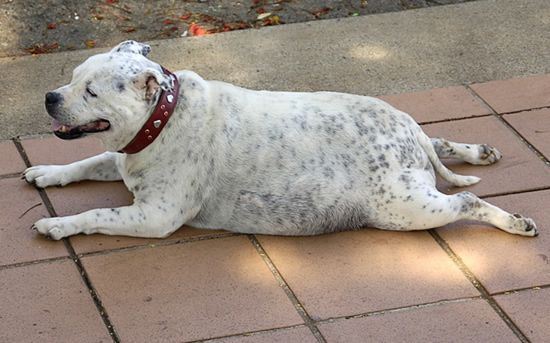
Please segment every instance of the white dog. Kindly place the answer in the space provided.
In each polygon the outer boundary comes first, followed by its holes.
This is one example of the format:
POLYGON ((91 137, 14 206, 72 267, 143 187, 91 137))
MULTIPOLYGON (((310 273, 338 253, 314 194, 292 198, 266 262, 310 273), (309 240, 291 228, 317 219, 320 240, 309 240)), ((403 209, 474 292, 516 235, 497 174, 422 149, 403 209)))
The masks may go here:
POLYGON ((69 139, 92 133, 100 138, 109 152, 64 166, 35 166, 24 171, 24 178, 38 187, 61 185, 82 180, 122 180, 135 197, 133 205, 118 208, 96 209, 72 216, 40 219, 33 226, 41 233, 55 239, 81 233, 90 234, 97 233, 143 237, 166 237, 184 224, 200 228, 219 228, 246 233, 289 235, 311 235, 370 226, 390 230, 420 230, 442 226, 460 219, 478 220, 489 223, 509 233, 531 236, 538 235, 532 219, 508 213, 467 192, 447 196, 435 188, 435 171, 448 181, 458 186, 472 185, 480 180, 476 177, 455 175, 444 166, 438 158, 454 157, 473 164, 492 164, 502 157, 497 150, 486 145, 464 144, 428 138, 410 116, 376 98, 329 92, 303 93, 254 91, 215 81, 206 81, 191 71, 181 71, 174 75, 145 57, 150 50, 150 46, 127 40, 107 53, 92 56, 74 71, 71 83, 46 94, 46 109, 54 119, 54 132, 61 138, 69 139))

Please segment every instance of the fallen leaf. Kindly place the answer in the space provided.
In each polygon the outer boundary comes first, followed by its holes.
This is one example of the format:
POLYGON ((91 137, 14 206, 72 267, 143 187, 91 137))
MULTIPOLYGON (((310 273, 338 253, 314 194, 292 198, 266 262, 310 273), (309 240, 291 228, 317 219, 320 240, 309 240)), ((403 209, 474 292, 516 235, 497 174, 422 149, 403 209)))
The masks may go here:
POLYGON ((47 29, 51 30, 56 29, 57 25, 55 22, 51 22, 53 23, 49 23, 47 26, 47 29))
POLYGON ((134 27, 126 27, 121 30, 126 33, 135 32, 136 30, 136 28, 134 27))
POLYGON ((256 11, 255 9, 256 13, 261 14, 265 13, 265 9, 260 7, 261 8, 257 8, 256 11))
POLYGON ((40 54, 49 53, 59 48, 59 44, 56 42, 49 44, 44 44, 40 43, 25 49, 25 51, 26 51, 34 55, 36 54, 40 54))
POLYGON ((206 14, 200 14, 200 20, 206 23, 210 23, 218 20, 214 17, 206 14))
POLYGON ((277 25, 281 24, 281 21, 279 16, 275 15, 273 16, 263 20, 262 24, 265 26, 277 25))
POLYGON ((252 27, 251 26, 251 25, 245 22, 241 21, 237 22, 229 23, 224 23, 222 27, 222 32, 244 29, 252 27))
POLYGON ((209 32, 205 29, 199 25, 195 23, 191 23, 188 30, 191 36, 200 36, 209 34, 209 32))
POLYGON ((256 20, 262 20, 269 17, 273 13, 267 12, 265 13, 263 13, 259 14, 256 20))
POLYGON ((106 0, 106 3, 111 4, 117 3, 119 1, 117 0, 106 0))
POLYGON ((94 48, 96 45, 96 40, 89 39, 85 41, 85 44, 87 48, 94 48))
POLYGON ((165 19, 164 21, 163 19, 163 24, 166 25, 171 25, 175 23, 170 19, 165 19))
POLYGON ((326 14, 331 11, 331 8, 327 7, 325 7, 311 13, 317 18, 317 19, 322 16, 326 14))
POLYGON ((179 17, 181 20, 188 20, 192 15, 191 13, 187 13, 182 15, 179 17))
POLYGON ((124 21, 130 21, 130 18, 123 15, 122 15, 115 13, 110 13, 115 17, 116 17, 117 20, 124 21))

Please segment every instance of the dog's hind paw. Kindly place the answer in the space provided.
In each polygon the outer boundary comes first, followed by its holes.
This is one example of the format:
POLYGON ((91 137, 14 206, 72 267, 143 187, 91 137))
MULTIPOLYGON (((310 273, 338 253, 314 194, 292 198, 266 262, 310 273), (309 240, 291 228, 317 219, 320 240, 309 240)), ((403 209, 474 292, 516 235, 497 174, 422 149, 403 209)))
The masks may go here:
POLYGON ((479 157, 478 164, 483 165, 489 165, 495 163, 502 158, 502 154, 495 148, 489 145, 485 144, 481 144, 480 146, 479 144, 479 157))
POLYGON ((533 219, 524 217, 518 214, 513 214, 512 217, 513 217, 512 228, 514 232, 520 235, 534 237, 538 236, 538 231, 535 223, 533 219))

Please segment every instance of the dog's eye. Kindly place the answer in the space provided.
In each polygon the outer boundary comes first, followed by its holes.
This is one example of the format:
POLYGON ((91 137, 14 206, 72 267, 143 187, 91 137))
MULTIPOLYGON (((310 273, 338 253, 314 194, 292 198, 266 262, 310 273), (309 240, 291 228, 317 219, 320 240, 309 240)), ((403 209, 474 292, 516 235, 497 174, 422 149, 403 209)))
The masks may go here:
POLYGON ((93 97, 97 97, 97 93, 96 95, 89 87, 86 87, 86 91, 89 95, 93 97))

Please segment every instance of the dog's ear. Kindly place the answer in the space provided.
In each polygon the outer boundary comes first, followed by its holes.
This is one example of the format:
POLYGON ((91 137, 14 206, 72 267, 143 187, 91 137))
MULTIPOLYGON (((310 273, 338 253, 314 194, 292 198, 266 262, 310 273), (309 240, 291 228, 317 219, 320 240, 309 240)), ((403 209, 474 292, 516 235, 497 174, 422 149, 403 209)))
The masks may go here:
POLYGON ((144 91, 144 95, 145 99, 149 101, 154 98, 160 88, 165 91, 172 90, 174 86, 174 82, 172 78, 157 70, 152 68, 147 68, 142 72, 134 78, 133 83, 137 88, 144 91))
POLYGON ((132 40, 128 40, 120 43, 111 50, 111 53, 124 52, 140 54, 144 56, 147 56, 151 50, 151 48, 149 45, 138 42, 132 40))

